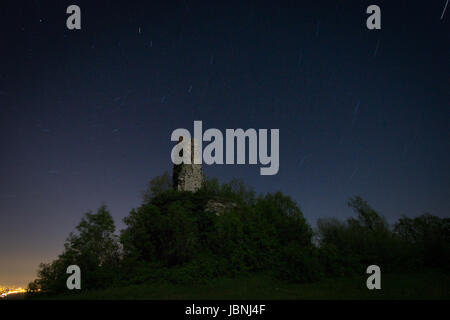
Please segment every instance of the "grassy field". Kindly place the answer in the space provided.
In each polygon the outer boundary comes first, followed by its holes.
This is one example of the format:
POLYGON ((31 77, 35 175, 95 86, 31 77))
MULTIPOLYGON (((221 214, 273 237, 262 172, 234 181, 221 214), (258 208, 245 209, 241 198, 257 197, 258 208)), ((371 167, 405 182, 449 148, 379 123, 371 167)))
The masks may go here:
POLYGON ((166 300, 181 299, 264 299, 353 299, 450 299, 450 275, 431 273, 427 274, 399 274, 382 276, 381 282, 382 290, 367 290, 366 285, 366 277, 358 277, 331 279, 309 284, 291 284, 276 280, 264 275, 255 275, 247 278, 227 279, 217 279, 207 284, 197 285, 151 284, 146 284, 66 295, 62 295, 50 297, 40 296, 41 299, 146 299, 158 300, 162 299, 166 300))

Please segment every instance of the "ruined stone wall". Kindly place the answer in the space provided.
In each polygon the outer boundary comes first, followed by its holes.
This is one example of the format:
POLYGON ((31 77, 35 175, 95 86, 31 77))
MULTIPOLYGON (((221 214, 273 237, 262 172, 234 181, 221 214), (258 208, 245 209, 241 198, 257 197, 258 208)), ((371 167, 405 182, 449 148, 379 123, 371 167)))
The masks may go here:
POLYGON ((214 198, 209 200, 206 204, 205 209, 206 212, 212 212, 219 216, 226 212, 234 209, 238 207, 237 203, 233 202, 233 201, 225 199, 214 198))
MULTIPOLYGON (((186 164, 174 165, 173 172, 173 186, 175 190, 182 191, 186 191, 195 192, 199 190, 203 185, 205 177, 204 176, 201 164, 193 164, 194 160, 194 139, 192 139, 191 144, 191 151, 189 155, 192 164, 186 164)), ((179 143, 182 143, 182 138, 180 136, 179 143)))
POLYGON ((176 185, 176 190, 181 191, 188 191, 195 192, 199 190, 202 186, 204 182, 204 175, 200 164, 181 164, 179 170, 178 177, 176 185))

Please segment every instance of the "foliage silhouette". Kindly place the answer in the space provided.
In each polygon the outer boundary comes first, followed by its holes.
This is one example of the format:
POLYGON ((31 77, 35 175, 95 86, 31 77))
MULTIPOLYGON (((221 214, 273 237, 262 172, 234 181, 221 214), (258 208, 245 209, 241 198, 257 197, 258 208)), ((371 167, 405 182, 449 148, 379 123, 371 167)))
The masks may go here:
POLYGON ((143 202, 138 208, 132 209, 124 221, 126 227, 120 233, 120 237, 115 234, 114 221, 103 204, 95 214, 87 212, 77 227, 77 233, 71 233, 66 241, 64 252, 53 262, 40 265, 37 279, 28 286, 31 291, 39 289, 49 292, 66 292, 67 266, 73 263, 81 267, 83 290, 144 283, 165 282, 187 284, 204 283, 214 278, 243 276, 262 272, 276 278, 291 282, 314 282, 326 277, 335 277, 364 274, 368 265, 377 264, 386 272, 420 271, 431 268, 448 272, 450 263, 450 218, 443 219, 427 214, 414 218, 402 217, 391 229, 386 220, 363 199, 358 196, 349 199, 348 204, 357 215, 342 222, 336 219, 318 219, 316 234, 309 226, 297 204, 289 197, 280 192, 258 195, 239 179, 222 185, 215 179, 207 179, 203 188, 196 193, 175 191, 171 187, 170 179, 167 172, 152 180, 143 194, 143 202), (211 203, 221 204, 225 211, 217 212, 209 210, 211 203))

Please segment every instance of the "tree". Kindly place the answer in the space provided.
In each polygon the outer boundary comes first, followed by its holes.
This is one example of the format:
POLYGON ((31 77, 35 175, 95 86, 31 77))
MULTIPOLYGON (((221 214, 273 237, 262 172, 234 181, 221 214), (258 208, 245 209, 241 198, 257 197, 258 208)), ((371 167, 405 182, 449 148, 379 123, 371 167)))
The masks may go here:
POLYGON ((121 232, 121 240, 124 246, 124 252, 127 258, 135 258, 139 261, 144 261, 151 262, 158 261, 168 266, 180 264, 189 260, 193 255, 198 242, 198 232, 195 217, 187 201, 174 201, 165 208, 159 208, 152 204, 144 204, 136 210, 132 210, 129 216, 124 218, 124 222, 128 227, 121 232))
POLYGON ((78 265, 81 269, 83 280, 83 289, 104 287, 109 285, 113 281, 120 257, 118 237, 114 234, 115 230, 114 222, 105 205, 102 205, 95 214, 91 212, 86 213, 76 228, 77 233, 70 233, 64 245, 64 251, 57 259, 50 263, 44 263, 40 264, 38 272, 38 278, 35 285, 39 287, 44 291, 57 292, 66 290, 66 270, 69 265, 78 265))
POLYGON ((360 272, 369 265, 373 264, 382 265, 385 271, 391 270, 398 266, 399 257, 398 256, 398 243, 384 218, 376 211, 363 199, 359 195, 349 199, 347 205, 357 213, 357 218, 351 217, 344 222, 341 222, 335 219, 319 219, 317 223, 320 243, 320 253, 323 264, 329 274, 336 275, 346 273, 360 272))
POLYGON ((172 189, 172 182, 169 175, 167 171, 165 171, 161 176, 157 176, 151 179, 147 186, 147 188, 142 192, 142 196, 144 203, 148 203, 151 199, 163 193, 168 190, 172 189))
POLYGON ((114 264, 118 261, 119 253, 118 237, 114 234, 115 228, 113 219, 106 207, 106 205, 102 205, 97 211, 97 213, 87 212, 77 227, 78 234, 71 233, 65 244, 65 255, 75 255, 73 256, 84 259, 82 261, 88 263, 95 267, 114 264))
POLYGON ((394 226, 394 230, 402 239, 412 243, 425 242, 432 242, 437 240, 445 242, 450 242, 450 218, 440 218, 427 213, 414 218, 410 218, 403 216, 399 220, 394 226))
POLYGON ((450 218, 441 218, 427 213, 414 218, 410 218, 403 216, 394 226, 394 232, 399 237, 402 242, 403 251, 409 255, 409 264, 415 267, 434 267, 446 269, 447 273, 450 269, 450 218))
POLYGON ((388 225, 384 218, 379 215, 367 202, 359 196, 354 197, 349 199, 347 203, 349 207, 353 209, 358 214, 357 219, 350 218, 349 221, 350 224, 357 224, 372 231, 388 230, 388 225))

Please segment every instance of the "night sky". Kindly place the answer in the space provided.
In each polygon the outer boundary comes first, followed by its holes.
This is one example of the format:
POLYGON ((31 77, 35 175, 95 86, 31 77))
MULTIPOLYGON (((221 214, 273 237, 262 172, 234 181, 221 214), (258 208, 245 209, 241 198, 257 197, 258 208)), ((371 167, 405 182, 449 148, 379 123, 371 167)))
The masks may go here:
POLYGON ((38 263, 50 261, 62 252, 64 240, 79 222, 84 213, 106 203, 119 229, 124 227, 122 220, 132 208, 140 205, 142 191, 150 179, 172 169, 170 134, 177 128, 188 128, 193 134, 193 120, 202 120, 204 128, 280 129, 280 170, 276 176, 260 176, 259 165, 203 165, 205 173, 225 182, 234 177, 243 179, 258 192, 281 191, 296 200, 312 227, 320 217, 346 218, 354 214, 346 205, 348 197, 360 194, 392 224, 402 215, 413 217, 426 212, 448 218, 450 211, 450 26, 450 8, 443 12, 447 0, 426 1, 242 1, 163 1, 48 1, 14 0, 0 3, 1 61, 0 66, 0 285, 24 285, 35 278, 38 263), (366 9, 372 3, 381 7, 382 30, 368 30, 366 9), (72 3, 81 7, 81 30, 68 30, 66 9, 72 3))

